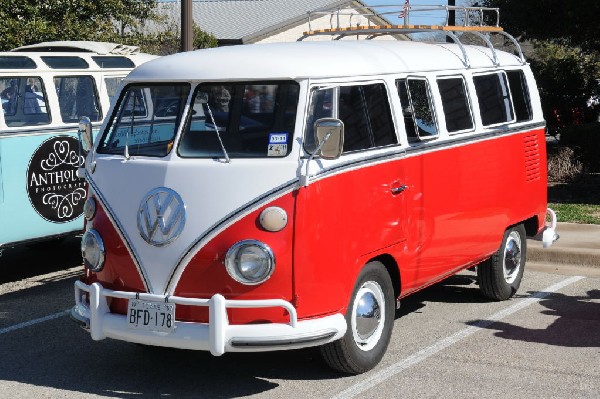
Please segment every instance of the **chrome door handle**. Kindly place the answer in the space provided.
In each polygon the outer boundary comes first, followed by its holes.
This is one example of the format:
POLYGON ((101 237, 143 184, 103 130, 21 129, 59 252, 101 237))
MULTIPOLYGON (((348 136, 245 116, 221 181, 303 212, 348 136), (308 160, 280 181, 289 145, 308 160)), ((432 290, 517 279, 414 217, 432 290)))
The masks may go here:
POLYGON ((401 186, 391 188, 391 193, 394 195, 400 194, 408 188, 408 186, 404 185, 399 185, 401 186))

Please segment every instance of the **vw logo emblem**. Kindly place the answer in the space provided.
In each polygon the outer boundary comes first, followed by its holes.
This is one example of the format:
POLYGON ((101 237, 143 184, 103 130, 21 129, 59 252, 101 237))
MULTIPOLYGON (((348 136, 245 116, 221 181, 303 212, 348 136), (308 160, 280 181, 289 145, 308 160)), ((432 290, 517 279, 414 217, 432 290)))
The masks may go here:
POLYGON ((169 188, 159 187, 149 192, 141 202, 138 212, 138 227, 141 237, 148 243, 154 246, 165 246, 176 240, 184 228, 185 222, 185 206, 179 194, 169 188))

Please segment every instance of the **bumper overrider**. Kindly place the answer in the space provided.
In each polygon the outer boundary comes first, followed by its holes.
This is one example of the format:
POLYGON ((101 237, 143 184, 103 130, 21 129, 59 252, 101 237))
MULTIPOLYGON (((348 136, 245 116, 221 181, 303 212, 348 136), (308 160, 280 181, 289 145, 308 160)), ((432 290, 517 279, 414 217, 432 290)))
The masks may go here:
POLYGON ((186 349, 210 351, 215 357, 229 352, 285 350, 320 345, 339 339, 344 335, 347 327, 344 316, 340 313, 316 319, 298 321, 296 311, 292 304, 283 300, 229 300, 217 293, 209 299, 201 299, 107 290, 98 283, 88 285, 79 280, 75 284, 75 305, 71 310, 71 318, 84 328, 90 331, 92 339, 97 340, 108 338, 149 345, 186 349), (170 333, 135 329, 128 326, 126 315, 110 313, 107 301, 108 297, 173 303, 177 305, 202 306, 209 308, 209 323, 202 323, 175 321, 174 331, 170 333), (227 316, 227 308, 266 308, 269 307, 282 307, 290 314, 290 321, 286 324, 281 323, 238 325, 230 325, 227 316))

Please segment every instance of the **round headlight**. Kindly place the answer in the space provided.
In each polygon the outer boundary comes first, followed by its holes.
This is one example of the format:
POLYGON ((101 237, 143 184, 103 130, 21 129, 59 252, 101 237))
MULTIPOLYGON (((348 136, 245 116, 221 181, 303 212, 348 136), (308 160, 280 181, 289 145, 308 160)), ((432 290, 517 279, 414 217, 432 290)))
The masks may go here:
POLYGON ((255 285, 265 282, 272 274, 275 267, 275 261, 273 253, 267 245, 261 242, 253 240, 245 240, 237 243, 232 246, 227 253, 225 259, 226 270, 233 279, 243 284, 250 285, 255 285))
POLYGON ((91 229, 85 232, 82 238, 81 247, 82 255, 84 263, 91 271, 97 272, 101 271, 104 265, 105 253, 103 242, 99 234, 96 230, 91 229))
POLYGON ((91 197, 86 200, 84 204, 83 211, 85 219, 89 221, 93 219, 95 215, 96 211, 96 202, 94 198, 91 197))

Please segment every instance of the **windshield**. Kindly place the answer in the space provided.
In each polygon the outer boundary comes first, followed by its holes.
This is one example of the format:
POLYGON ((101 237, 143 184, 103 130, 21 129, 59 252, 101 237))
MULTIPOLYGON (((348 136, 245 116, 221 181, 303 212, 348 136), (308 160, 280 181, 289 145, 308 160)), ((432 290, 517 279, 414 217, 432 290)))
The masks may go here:
POLYGON ((184 108, 190 89, 189 84, 158 84, 156 85, 130 85, 123 92, 115 108, 112 119, 108 124, 97 151, 101 153, 150 156, 163 157, 169 153, 172 147, 177 129, 182 118, 184 108))
POLYGON ((253 83, 200 84, 194 94, 192 102, 192 111, 184 130, 178 150, 179 155, 183 157, 206 158, 229 158, 283 157, 290 154, 300 88, 296 82, 251 82, 253 83))

